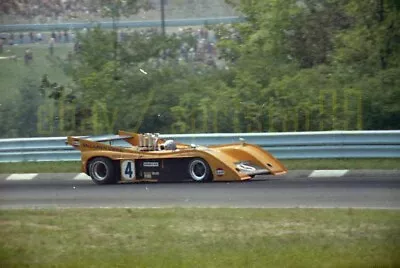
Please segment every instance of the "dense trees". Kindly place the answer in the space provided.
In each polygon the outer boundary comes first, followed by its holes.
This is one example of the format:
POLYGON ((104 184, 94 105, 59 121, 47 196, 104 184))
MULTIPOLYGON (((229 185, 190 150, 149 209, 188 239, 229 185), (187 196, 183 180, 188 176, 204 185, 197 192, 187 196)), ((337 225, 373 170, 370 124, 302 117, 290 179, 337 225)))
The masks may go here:
MULTIPOLYGON (((225 126, 217 131, 286 131, 309 130, 350 129, 396 129, 400 128, 399 113, 399 79, 399 10, 396 1, 372 0, 368 1, 336 0, 316 1, 312 0, 248 1, 242 0, 238 6, 249 17, 248 22, 235 26, 235 32, 221 30, 220 49, 230 52, 224 54, 225 59, 231 63, 229 79, 220 78, 213 89, 223 85, 224 89, 210 92, 218 103, 224 103, 229 111, 226 119, 219 113, 218 122, 230 122, 229 126, 225 126), (225 99, 224 94, 228 94, 231 98, 225 99)), ((222 105, 210 102, 207 107, 217 109, 222 105)), ((209 126, 201 131, 216 131, 209 126)), ((200 102, 194 102, 195 107, 201 106, 200 102)), ((200 99, 205 95, 199 94, 196 99, 200 99)), ((179 106, 186 106, 183 101, 179 106)))
POLYGON ((64 134, 85 134, 111 132, 117 129, 151 132, 228 132, 380 129, 400 129, 400 47, 399 6, 396 0, 270 0, 266 1, 232 0, 231 3, 247 16, 247 22, 236 25, 219 25, 213 28, 217 36, 220 59, 218 68, 203 63, 181 61, 179 51, 182 42, 195 44, 196 40, 190 35, 164 37, 156 32, 127 34, 116 46, 114 33, 95 29, 80 37, 81 49, 73 62, 64 62, 66 69, 74 81, 73 87, 66 90, 58 100, 48 99, 44 102, 35 101, 41 111, 50 104, 56 112, 40 118, 49 127, 57 116, 59 131, 36 133, 40 135, 59 133, 64 134))

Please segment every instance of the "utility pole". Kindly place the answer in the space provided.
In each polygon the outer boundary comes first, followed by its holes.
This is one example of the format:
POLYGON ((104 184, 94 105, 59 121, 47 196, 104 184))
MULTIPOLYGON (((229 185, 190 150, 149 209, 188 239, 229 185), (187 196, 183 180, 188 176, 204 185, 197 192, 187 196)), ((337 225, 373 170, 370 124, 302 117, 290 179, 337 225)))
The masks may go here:
POLYGON ((118 75, 118 66, 119 62, 117 65, 118 57, 118 46, 119 48, 118 39, 118 26, 117 24, 119 20, 120 16, 120 10, 121 6, 115 3, 113 3, 112 6, 112 23, 114 35, 114 47, 113 60, 115 65, 114 66, 114 80, 119 80, 118 75))
POLYGON ((164 7, 165 3, 164 0, 160 0, 161 10, 161 23, 162 33, 164 37, 165 35, 165 12, 164 7))

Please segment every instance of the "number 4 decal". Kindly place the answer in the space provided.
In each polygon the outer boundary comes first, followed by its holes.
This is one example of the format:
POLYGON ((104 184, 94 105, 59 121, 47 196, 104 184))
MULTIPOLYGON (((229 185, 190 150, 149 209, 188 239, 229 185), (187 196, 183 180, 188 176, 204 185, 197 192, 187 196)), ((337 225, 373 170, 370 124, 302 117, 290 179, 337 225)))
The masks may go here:
POLYGON ((124 180, 130 180, 135 179, 135 164, 133 160, 123 160, 125 161, 121 161, 121 175, 123 179, 124 180))

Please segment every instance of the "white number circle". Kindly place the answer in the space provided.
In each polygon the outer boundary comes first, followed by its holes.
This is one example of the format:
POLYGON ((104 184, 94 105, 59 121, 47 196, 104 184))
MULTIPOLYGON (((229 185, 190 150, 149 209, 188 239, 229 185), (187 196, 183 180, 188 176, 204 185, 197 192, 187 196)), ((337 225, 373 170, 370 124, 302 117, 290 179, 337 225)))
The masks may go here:
POLYGON ((135 178, 135 164, 133 160, 123 160, 125 161, 121 161, 121 175, 124 180, 131 180, 135 178))

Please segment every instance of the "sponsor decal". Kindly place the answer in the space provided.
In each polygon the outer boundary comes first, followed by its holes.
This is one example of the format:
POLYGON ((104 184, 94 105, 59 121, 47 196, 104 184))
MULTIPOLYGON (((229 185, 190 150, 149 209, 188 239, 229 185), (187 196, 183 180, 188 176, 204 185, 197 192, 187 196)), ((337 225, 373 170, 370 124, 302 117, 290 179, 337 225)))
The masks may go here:
POLYGON ((94 149, 105 150, 112 151, 123 152, 123 150, 119 148, 114 147, 105 145, 100 145, 96 144, 92 145, 92 144, 83 143, 82 146, 82 147, 94 149))
POLYGON ((225 172, 222 168, 217 168, 216 171, 216 175, 218 176, 222 176, 226 173, 225 172))
POLYGON ((147 179, 151 179, 152 177, 152 173, 150 172, 144 172, 144 178, 147 179))
POLYGON ((150 173, 154 176, 159 176, 161 174, 158 172, 152 172, 150 173))
POLYGON ((75 146, 79 146, 80 144, 80 142, 78 141, 73 141, 72 145, 75 146))
POLYGON ((159 167, 159 162, 143 162, 143 167, 159 167))

